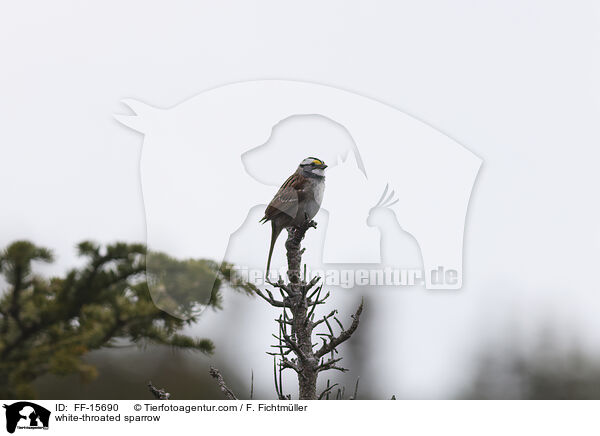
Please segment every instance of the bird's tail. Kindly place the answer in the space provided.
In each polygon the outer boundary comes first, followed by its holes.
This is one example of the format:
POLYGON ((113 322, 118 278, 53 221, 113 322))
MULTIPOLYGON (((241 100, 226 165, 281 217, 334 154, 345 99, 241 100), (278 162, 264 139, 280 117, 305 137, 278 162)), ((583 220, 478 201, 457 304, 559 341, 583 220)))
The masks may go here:
POLYGON ((281 228, 277 229, 277 227, 274 221, 271 221, 272 225, 272 232, 269 252, 268 257, 266 272, 267 279, 270 271, 270 267, 272 255, 275 243, 279 235, 283 229, 281 228))

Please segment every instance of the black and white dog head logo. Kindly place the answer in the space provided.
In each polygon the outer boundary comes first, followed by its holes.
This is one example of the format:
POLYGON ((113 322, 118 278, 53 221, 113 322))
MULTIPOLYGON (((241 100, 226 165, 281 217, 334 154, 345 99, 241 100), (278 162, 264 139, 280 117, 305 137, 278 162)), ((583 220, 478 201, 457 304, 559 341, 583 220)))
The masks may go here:
POLYGON ((4 405, 6 418, 6 430, 10 433, 14 433, 16 429, 48 429, 50 416, 51 412, 43 407, 31 402, 24 401, 20 402, 17 402, 10 405, 4 405))
MULTIPOLYGON (((237 83, 206 91, 171 109, 158 109, 137 101, 124 101, 136 114, 115 116, 120 122, 144 134, 141 162, 141 175, 147 226, 148 249, 164 252, 178 258, 205 258, 248 264, 247 252, 252 249, 257 268, 265 263, 260 250, 267 247, 269 228, 256 226, 264 207, 279 186, 305 156, 318 156, 329 164, 326 193, 319 216, 317 233, 322 242, 318 257, 305 261, 310 265, 384 264, 401 268, 414 265, 402 265, 402 243, 384 244, 401 234, 419 245, 416 261, 423 270, 424 286, 429 289, 459 289, 462 285, 462 263, 463 235, 469 200, 482 160, 441 132, 393 107, 359 95, 332 87, 302 82, 268 80, 237 83), (281 122, 297 116, 320 116, 344 127, 354 144, 346 149, 305 146, 273 149, 268 143, 281 122), (440 269, 455 272, 452 282, 434 282, 431 273, 440 269)), ((157 296, 170 290, 150 286, 154 300, 163 309, 175 315, 181 315, 157 296)), ((275 252, 272 270, 283 264, 284 256, 275 252)), ((213 286, 207 286, 207 302, 213 286)))

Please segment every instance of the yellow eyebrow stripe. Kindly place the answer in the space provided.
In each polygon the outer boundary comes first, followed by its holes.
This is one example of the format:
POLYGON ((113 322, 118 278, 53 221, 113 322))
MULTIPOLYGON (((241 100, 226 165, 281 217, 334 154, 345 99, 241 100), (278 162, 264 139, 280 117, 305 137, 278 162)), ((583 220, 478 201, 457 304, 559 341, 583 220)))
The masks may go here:
POLYGON ((322 161, 321 161, 317 159, 313 160, 313 163, 318 165, 322 165, 322 161))

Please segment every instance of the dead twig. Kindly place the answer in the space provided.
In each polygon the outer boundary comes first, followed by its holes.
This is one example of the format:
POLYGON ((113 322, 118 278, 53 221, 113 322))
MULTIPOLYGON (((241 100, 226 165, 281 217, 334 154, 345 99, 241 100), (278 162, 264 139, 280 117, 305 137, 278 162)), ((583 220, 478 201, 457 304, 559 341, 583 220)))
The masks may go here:
POLYGON ((156 399, 162 400, 166 400, 170 399, 171 394, 167 392, 163 389, 156 388, 152 383, 151 381, 147 381, 147 386, 149 390, 155 398, 156 399))
POLYGON ((328 342, 327 342, 314 354, 319 358, 332 351, 338 346, 350 338, 354 332, 358 327, 360 320, 360 315, 363 309, 363 301, 362 301, 355 313, 352 317, 353 321, 351 325, 347 330, 343 330, 338 336, 333 338, 328 342))
POLYGON ((211 366, 209 370, 209 375, 215 379, 220 389, 227 399, 232 400, 236 400, 238 399, 233 392, 226 384, 219 370, 211 366))

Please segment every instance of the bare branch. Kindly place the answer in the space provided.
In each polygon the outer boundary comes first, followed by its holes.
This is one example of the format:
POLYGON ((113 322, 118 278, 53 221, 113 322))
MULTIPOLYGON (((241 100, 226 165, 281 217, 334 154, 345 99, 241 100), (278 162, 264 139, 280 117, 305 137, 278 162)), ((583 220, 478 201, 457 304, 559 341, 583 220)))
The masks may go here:
MULTIPOLYGON (((315 327, 319 325, 325 321, 325 319, 327 319, 333 317, 337 314, 337 310, 333 310, 328 314, 323 317, 323 319, 318 320, 313 323, 313 327, 315 327)), ((343 331, 343 326, 342 329, 343 331)))
POLYGON ((275 307, 284 307, 284 303, 281 301, 277 300, 273 298, 272 293, 269 292, 269 297, 268 297, 257 287, 253 285, 251 285, 252 288, 255 293, 270 304, 271 305, 275 307))
MULTIPOLYGON (((323 396, 327 395, 327 399, 329 399, 328 396, 332 389, 336 386, 338 386, 338 383, 336 383, 332 385, 327 387, 319 396, 318 398, 320 401, 323 397, 323 396)), ((329 385, 329 380, 328 383, 329 385)))
POLYGON ((343 367, 335 366, 335 365, 330 367, 327 369, 337 370, 341 372, 346 372, 350 370, 348 369, 343 367))
MULTIPOLYGON (((269 290, 261 291, 256 288, 255 292, 272 306, 283 308, 283 313, 276 321, 279 327, 279 333, 271 335, 277 340, 276 344, 271 346, 274 350, 266 354, 274 356, 274 383, 278 399, 288 399, 292 397, 284 394, 282 384, 282 372, 287 368, 291 368, 297 373, 299 386, 299 399, 314 399, 328 397, 336 385, 330 386, 329 381, 326 389, 318 396, 316 391, 318 372, 329 370, 348 371, 337 364, 342 358, 335 358, 336 347, 350 338, 357 328, 362 307, 362 302, 354 315, 352 325, 346 330, 335 316, 338 312, 334 310, 315 322, 315 311, 317 306, 324 304, 330 295, 329 291, 322 297, 323 283, 319 284, 321 277, 315 277, 307 282, 306 265, 304 265, 304 275, 301 274, 303 249, 301 244, 307 230, 317 224, 311 221, 287 228, 288 237, 285 243, 288 267, 286 284, 281 278, 276 282, 266 281, 272 286, 278 289, 282 297, 281 302, 275 299, 269 290), (318 333, 324 343, 320 346, 313 343, 313 329, 323 323, 327 325, 328 333, 318 333), (341 331, 336 338, 330 319, 335 320, 341 331), (331 352, 331 356, 326 362, 322 356, 331 352), (293 352, 294 358, 288 357, 293 352)), ((338 389, 338 396, 344 393, 338 389)))
POLYGON ((360 319, 359 319, 363 309, 363 301, 362 301, 355 313, 352 317, 353 321, 351 325, 347 330, 343 330, 339 335, 339 336, 332 339, 327 343, 322 346, 314 355, 319 358, 332 351, 338 346, 350 338, 351 336, 358 327, 360 319))
MULTIPOLYGON (((313 279, 305 285, 304 286, 304 293, 305 295, 308 291, 309 290, 318 283, 321 278, 322 277, 316 276, 313 279)), ((322 285, 321 286, 322 288, 322 285)))
POLYGON ((328 293, 321 299, 319 299, 319 294, 317 294, 317 298, 313 301, 314 300, 308 300, 308 304, 309 306, 313 306, 318 305, 325 304, 325 301, 329 298, 330 294, 330 292, 326 292, 328 293))
POLYGON ((342 360, 341 356, 340 358, 332 358, 327 361, 322 363, 317 367, 317 371, 322 371, 330 369, 334 369, 336 363, 342 360))
POLYGON ((280 324, 293 325, 293 322, 288 320, 287 319, 283 320, 280 318, 273 319, 280 324))
MULTIPOLYGON (((285 332, 281 331, 283 340, 287 346, 293 350, 300 359, 305 360, 307 359, 307 357, 304 353, 299 347, 297 343, 288 335, 285 332)), ((277 339, 280 339, 275 335, 271 335, 273 336, 277 339)), ((277 346, 278 349, 281 346, 277 346)))
POLYGON ((209 370, 209 373, 213 379, 215 379, 221 391, 227 399, 232 400, 236 400, 238 399, 228 386, 226 384, 219 370, 211 366, 209 370))
POLYGON ((288 286, 282 281, 281 276, 277 282, 273 282, 267 279, 266 282, 270 285, 276 288, 278 288, 287 292, 288 293, 289 293, 288 286))
POLYGON ((156 388, 152 383, 151 381, 147 381, 147 386, 149 390, 156 399, 162 400, 166 400, 170 399, 171 394, 167 392, 163 389, 156 388))
POLYGON ((275 348, 279 348, 280 350, 287 349, 284 351, 274 353, 270 352, 266 352, 266 354, 273 356, 287 355, 293 351, 286 345, 284 344, 280 344, 282 345, 272 345, 269 347, 275 348))
POLYGON ((297 365, 293 362, 286 358, 282 358, 281 362, 281 366, 284 370, 286 368, 290 368, 292 369, 297 373, 301 372, 297 365))

